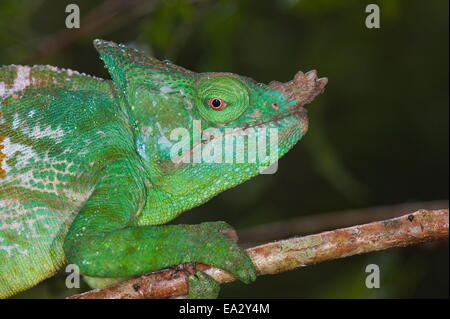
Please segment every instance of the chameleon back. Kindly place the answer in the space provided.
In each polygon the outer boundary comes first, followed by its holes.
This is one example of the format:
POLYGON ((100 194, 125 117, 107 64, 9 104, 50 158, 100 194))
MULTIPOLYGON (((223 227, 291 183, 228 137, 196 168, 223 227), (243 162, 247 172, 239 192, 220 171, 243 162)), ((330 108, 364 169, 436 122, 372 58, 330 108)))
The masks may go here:
POLYGON ((0 297, 7 297, 32 286, 55 273, 65 262, 62 244, 68 228, 80 207, 89 196, 92 190, 92 184, 83 184, 78 181, 93 181, 88 174, 93 174, 95 166, 95 152, 87 152, 87 149, 95 148, 94 144, 101 144, 106 137, 108 126, 105 121, 114 106, 112 86, 109 81, 87 76, 70 70, 63 70, 48 66, 13 66, 0 67, 0 297))

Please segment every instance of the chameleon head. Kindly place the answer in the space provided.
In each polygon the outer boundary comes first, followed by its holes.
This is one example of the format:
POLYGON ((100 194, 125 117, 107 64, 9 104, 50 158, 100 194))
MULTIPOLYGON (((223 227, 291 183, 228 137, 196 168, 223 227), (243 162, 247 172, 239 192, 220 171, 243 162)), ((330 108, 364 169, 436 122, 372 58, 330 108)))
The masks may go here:
POLYGON ((201 203, 220 192, 244 182, 275 162, 297 143, 307 131, 308 125, 307 111, 303 107, 323 91, 327 82, 327 78, 318 78, 315 70, 306 73, 298 72, 292 81, 284 83, 273 81, 266 85, 256 82, 250 78, 230 73, 195 73, 168 62, 163 62, 132 49, 110 42, 97 39, 94 43, 109 70, 118 94, 119 103, 129 115, 136 128, 136 140, 137 150, 147 169, 153 186, 151 196, 158 197, 157 205, 151 209, 160 210, 183 211, 201 203), (170 204, 170 208, 164 206, 165 201, 170 204))

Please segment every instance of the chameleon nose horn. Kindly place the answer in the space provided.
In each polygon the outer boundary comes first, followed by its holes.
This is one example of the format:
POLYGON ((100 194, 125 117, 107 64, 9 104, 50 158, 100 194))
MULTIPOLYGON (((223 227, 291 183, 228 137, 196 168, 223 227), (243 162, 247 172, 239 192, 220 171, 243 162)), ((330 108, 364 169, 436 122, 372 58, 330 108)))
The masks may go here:
POLYGON ((309 103, 318 95, 323 92, 328 80, 327 78, 318 78, 316 69, 311 71, 304 73, 300 71, 295 75, 294 79, 286 83, 282 83, 277 81, 273 81, 268 84, 269 89, 278 91, 286 94, 289 99, 296 101, 297 106, 299 107, 309 103))

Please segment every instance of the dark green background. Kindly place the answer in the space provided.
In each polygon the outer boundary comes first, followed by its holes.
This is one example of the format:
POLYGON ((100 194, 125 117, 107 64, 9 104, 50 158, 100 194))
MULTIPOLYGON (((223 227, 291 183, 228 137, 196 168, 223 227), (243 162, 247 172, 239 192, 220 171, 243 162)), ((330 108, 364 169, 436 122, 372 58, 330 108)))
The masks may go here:
MULTIPOLYGON (((0 64, 49 64, 103 77, 109 77, 91 43, 95 37, 129 44, 195 71, 227 71, 249 76, 263 82, 272 80, 287 81, 299 70, 318 69, 319 75, 329 77, 329 83, 324 94, 308 107, 310 118, 310 130, 302 142, 280 161, 278 173, 272 175, 262 175, 232 190, 225 192, 208 203, 186 214, 176 221, 195 223, 207 220, 226 220, 240 230, 250 226, 325 212, 417 201, 448 199, 448 104, 448 0, 419 1, 363 1, 305 0, 263 1, 259 0, 221 1, 183 1, 121 0, 100 1, 0 0, 0 64), (66 30, 65 25, 65 7, 70 2, 81 6, 81 30, 66 30), (378 3, 381 9, 381 29, 365 28, 365 6, 370 3, 378 3)), ((234 283, 223 286, 221 297, 324 298, 374 298, 449 297, 448 244, 444 244, 381 252, 324 263, 279 275, 261 277, 252 285, 234 283), (381 289, 365 288, 365 266, 371 262, 381 267, 381 289)), ((25 297, 59 297, 77 292, 64 288, 64 276, 60 275, 21 295, 25 297)))

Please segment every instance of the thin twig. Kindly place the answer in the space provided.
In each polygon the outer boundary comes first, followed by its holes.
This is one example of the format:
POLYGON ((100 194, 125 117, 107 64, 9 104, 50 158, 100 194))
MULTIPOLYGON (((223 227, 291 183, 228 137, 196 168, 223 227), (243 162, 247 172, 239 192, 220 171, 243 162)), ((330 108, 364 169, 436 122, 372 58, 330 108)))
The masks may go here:
MULTIPOLYGON (((257 270, 258 275, 275 274, 301 267, 339 258, 397 247, 401 247, 443 239, 448 239, 449 221, 448 209, 440 210, 420 210, 413 213, 392 219, 339 229, 312 235, 274 242, 251 248, 247 250, 257 270)), ((198 271, 204 271, 220 283, 235 281, 234 277, 224 271, 201 264, 190 264, 180 271, 180 267, 172 268, 148 274, 113 285, 69 297, 73 299, 124 298, 168 298, 186 294, 188 289, 187 276, 198 271)))
POLYGON ((81 28, 75 29, 71 29, 65 28, 41 40, 35 50, 31 52, 29 56, 24 59, 23 64, 29 64, 56 53, 62 50, 83 38, 89 38, 98 37, 105 33, 118 29, 133 18, 138 18, 151 12, 159 1, 153 0, 110 0, 101 4, 91 11, 87 13, 80 23, 81 28))
MULTIPOLYGON (((71 29, 65 28, 60 30, 55 33, 34 41, 35 45, 35 49, 31 51, 29 55, 23 59, 22 64, 31 64, 62 51, 77 42, 83 39, 88 39, 92 40, 103 35, 119 29, 128 23, 132 23, 136 24, 139 19, 153 12, 159 4, 160 0, 108 0, 98 6, 85 14, 82 12, 82 18, 79 29, 71 29)), ((203 0, 189 0, 190 5, 205 1, 203 0)))

